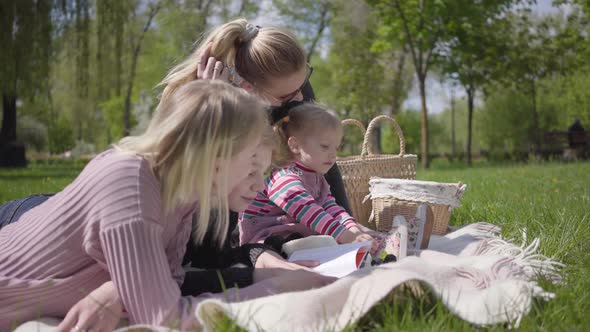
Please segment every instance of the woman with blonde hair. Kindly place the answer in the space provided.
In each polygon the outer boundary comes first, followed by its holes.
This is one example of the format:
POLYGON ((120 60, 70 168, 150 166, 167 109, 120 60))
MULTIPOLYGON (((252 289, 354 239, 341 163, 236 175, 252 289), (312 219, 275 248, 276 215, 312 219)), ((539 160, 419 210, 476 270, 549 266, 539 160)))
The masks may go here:
MULTIPOLYGON (((273 125, 285 116, 290 102, 304 100, 312 100, 314 96, 309 81, 313 69, 307 61, 304 49, 295 36, 288 30, 270 26, 256 26, 244 19, 236 19, 214 29, 202 38, 192 54, 170 71, 161 84, 165 87, 162 96, 162 102, 176 89, 193 80, 205 79, 224 80, 264 99, 273 106, 269 115, 273 125)), ((218 250, 213 243, 207 239, 197 248, 192 248, 192 240, 189 244, 185 262, 199 268, 219 268, 226 283, 246 286, 261 279, 279 274, 283 271, 290 271, 298 267, 281 259, 280 255, 263 246, 252 244, 230 249, 228 242, 224 250, 225 255, 218 255, 218 250), (236 263, 245 264, 246 268, 229 268, 236 263)), ((335 165, 325 175, 332 193, 339 205, 350 211, 339 170, 335 165)), ((233 238, 237 244, 237 213, 232 213, 230 220, 231 225, 230 230, 235 230, 233 238)), ((190 275, 185 285, 187 290, 199 291, 190 285, 190 275)), ((214 284, 220 287, 217 276, 211 276, 214 284)), ((314 266, 314 262, 299 262, 307 266, 314 266)))
MULTIPOLYGON (((271 26, 262 27, 251 23, 244 19, 237 19, 217 27, 203 37, 193 52, 183 61, 171 70, 160 84, 165 87, 162 97, 162 102, 173 91, 187 82, 199 79, 217 79, 227 81, 267 100, 273 107, 270 112, 271 124, 275 124, 287 114, 286 104, 292 101, 312 101, 316 98, 309 81, 314 69, 307 61, 305 50, 294 34, 285 29, 271 26)), ((337 203, 351 213, 340 172, 336 164, 325 175, 337 203)))
MULTIPOLYGON (((210 209, 218 211, 213 226, 215 241, 224 242, 228 226, 228 197, 231 192, 238 191, 254 168, 252 160, 262 133, 268 129, 265 111, 266 105, 250 95, 225 83, 196 81, 183 85, 162 102, 144 134, 122 139, 118 144, 91 160, 78 177, 62 191, 20 216, 17 221, 0 228, 0 330, 7 331, 21 322, 44 316, 61 317, 70 312, 58 330, 108 330, 113 328, 103 312, 92 317, 80 315, 69 309, 93 290, 94 300, 101 306, 120 310, 124 306, 132 323, 160 325, 185 330, 194 328, 197 323, 192 310, 202 299, 214 296, 224 299, 237 300, 237 290, 229 289, 225 294, 182 297, 180 287, 184 278, 182 259, 191 232, 192 216, 197 215, 194 237, 199 242, 210 227, 210 209), (121 301, 101 303, 103 299, 114 299, 121 301)), ((239 296, 241 300, 274 293, 281 284, 271 278, 266 281, 240 290, 239 296)))

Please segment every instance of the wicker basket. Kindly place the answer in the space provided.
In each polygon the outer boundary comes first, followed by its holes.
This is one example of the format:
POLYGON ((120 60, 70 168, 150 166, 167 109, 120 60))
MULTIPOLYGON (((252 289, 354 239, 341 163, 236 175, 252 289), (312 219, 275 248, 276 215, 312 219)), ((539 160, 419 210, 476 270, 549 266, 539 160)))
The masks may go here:
POLYGON ((418 205, 428 204, 433 210, 434 217, 433 234, 440 235, 446 234, 451 214, 453 208, 458 207, 461 198, 467 186, 461 183, 442 183, 425 181, 374 178, 370 180, 370 186, 371 196, 375 226, 375 230, 386 232, 390 230, 392 225, 393 220, 396 215, 402 215, 407 218, 415 216, 418 205))
MULTIPOLYGON (((344 157, 337 160, 337 164, 341 172, 347 196, 353 212, 353 215, 358 222, 368 227, 372 227, 369 223, 369 219, 372 209, 370 201, 364 199, 369 193, 369 181, 371 177, 415 179, 416 175, 417 156, 413 155, 405 154, 405 141, 402 130, 394 119, 383 115, 375 118, 371 121, 364 135, 364 139, 361 154, 358 156, 344 157), (400 154, 394 155, 373 154, 374 150, 370 142, 370 138, 378 123, 386 120, 392 124, 399 138, 400 144, 400 154)), ((343 120, 350 124, 358 125, 358 121, 354 122, 348 120, 343 120)))

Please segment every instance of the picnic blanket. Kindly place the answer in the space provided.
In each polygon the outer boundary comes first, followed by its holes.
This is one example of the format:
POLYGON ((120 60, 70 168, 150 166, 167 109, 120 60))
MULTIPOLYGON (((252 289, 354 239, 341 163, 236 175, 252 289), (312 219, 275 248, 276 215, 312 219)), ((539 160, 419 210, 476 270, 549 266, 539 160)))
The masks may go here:
MULTIPOLYGON (((419 281, 422 287, 428 287, 454 315, 479 326, 506 322, 513 327, 517 327, 522 317, 529 312, 534 298, 551 299, 555 294, 544 291, 537 282, 537 278, 545 278, 555 283, 563 281, 559 271, 563 265, 537 253, 540 242, 537 238, 527 244, 525 233, 521 246, 500 237, 500 227, 485 223, 475 223, 456 230, 444 236, 433 236, 428 249, 397 262, 361 269, 325 287, 299 292, 284 293, 242 302, 230 303, 212 299, 201 302, 195 312, 205 331, 213 331, 217 320, 222 316, 232 319, 241 327, 251 331, 340 331, 357 321, 374 306, 388 297, 393 290, 409 281, 419 281)), ((129 331, 133 328, 144 327, 151 331, 171 331, 166 327, 135 326, 124 328, 117 331, 129 331)))

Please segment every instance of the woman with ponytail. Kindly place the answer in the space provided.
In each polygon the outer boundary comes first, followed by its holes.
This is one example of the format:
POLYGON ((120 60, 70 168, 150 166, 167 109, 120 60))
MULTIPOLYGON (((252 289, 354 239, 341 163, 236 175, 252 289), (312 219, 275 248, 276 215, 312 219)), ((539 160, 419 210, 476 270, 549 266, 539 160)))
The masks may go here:
MULTIPOLYGON (((160 84, 165 87, 161 97, 161 102, 165 101, 171 93, 188 82, 195 80, 224 80, 270 103, 269 120, 273 125, 285 117, 292 104, 302 100, 311 101, 314 97, 309 81, 313 69, 307 61, 304 49, 293 33, 285 29, 269 26, 257 26, 244 19, 236 19, 213 29, 202 38, 193 52, 183 61, 172 69, 160 84)), ((220 269, 223 283, 243 287, 270 277, 275 277, 303 267, 285 261, 269 247, 258 244, 249 244, 238 247, 237 210, 230 217, 230 227, 229 232, 233 232, 233 248, 227 241, 221 251, 207 235, 204 242, 197 246, 193 241, 189 241, 185 262, 195 268, 220 269)), ((341 175, 335 164, 325 175, 337 203, 350 212, 341 175)), ((182 289, 189 293, 204 291, 200 284, 190 281, 206 271, 188 273, 182 289)), ((211 275, 209 286, 221 291, 223 285, 218 275, 211 275)), ((316 266, 316 262, 299 262, 307 267, 316 266)))

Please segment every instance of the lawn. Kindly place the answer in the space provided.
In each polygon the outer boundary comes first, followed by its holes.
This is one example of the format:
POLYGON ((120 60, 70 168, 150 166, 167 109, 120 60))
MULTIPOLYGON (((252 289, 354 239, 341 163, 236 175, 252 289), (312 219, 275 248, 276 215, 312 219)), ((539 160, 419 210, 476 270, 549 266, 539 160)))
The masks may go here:
MULTIPOLYGON (((435 164, 432 169, 418 174, 418 179, 451 182, 461 181, 469 185, 461 206, 453 212, 451 224, 459 225, 477 221, 488 221, 502 226, 504 237, 521 238, 522 230, 526 228, 529 239, 541 237, 541 253, 567 264, 565 272, 567 285, 552 286, 546 282, 540 282, 548 290, 556 293, 556 298, 548 302, 536 301, 531 313, 522 320, 519 331, 590 331, 590 323, 590 258, 590 162, 565 164, 552 163, 506 166, 494 166, 482 164, 469 168, 458 166, 435 164)), ((396 305, 388 304, 379 305, 350 330, 409 331, 474 330, 474 327, 453 316, 439 302, 423 299, 399 301, 396 305)), ((35 193, 45 193, 58 191, 70 182, 80 171, 84 161, 50 163, 33 163, 28 169, 10 170, 0 170, 0 202, 35 193)), ((493 326, 488 330, 504 330, 506 326, 493 326)))

